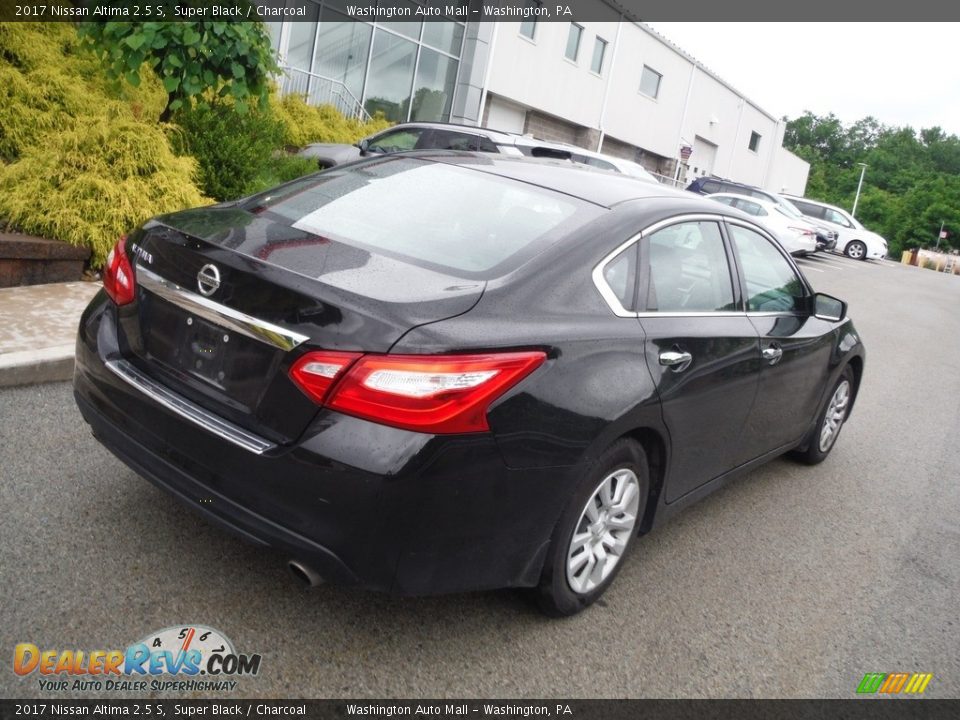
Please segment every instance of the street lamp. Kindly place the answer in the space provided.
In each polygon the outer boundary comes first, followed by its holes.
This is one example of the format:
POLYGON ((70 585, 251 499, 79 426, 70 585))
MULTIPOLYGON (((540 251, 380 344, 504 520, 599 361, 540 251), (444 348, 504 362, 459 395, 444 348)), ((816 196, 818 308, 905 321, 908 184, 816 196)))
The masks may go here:
POLYGON ((851 213, 851 217, 855 217, 855 215, 860 195, 864 177, 867 164, 863 163, 857 163, 862 167, 861 172, 855 199, 851 213))

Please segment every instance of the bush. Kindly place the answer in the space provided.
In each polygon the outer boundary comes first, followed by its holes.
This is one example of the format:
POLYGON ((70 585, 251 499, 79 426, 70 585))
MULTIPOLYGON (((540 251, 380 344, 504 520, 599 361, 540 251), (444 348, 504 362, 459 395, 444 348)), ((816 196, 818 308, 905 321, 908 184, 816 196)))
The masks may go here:
POLYGON ((74 26, 66 23, 0 23, 0 225, 92 249, 91 265, 99 267, 118 237, 154 215, 201 204, 206 201, 195 185, 196 163, 190 158, 176 156, 158 119, 168 99, 160 81, 145 67, 140 87, 120 86, 108 80, 95 57, 81 48, 74 26))
POLYGON ((345 117, 333 107, 328 105, 316 107, 308 105, 301 95, 286 95, 281 98, 275 95, 271 99, 270 105, 276 117, 282 122, 284 129, 283 141, 286 145, 300 147, 313 143, 342 143, 351 144, 366 136, 390 127, 391 123, 379 114, 367 122, 345 117))
POLYGON ((92 251, 91 265, 99 267, 118 238, 154 215, 202 204, 206 201, 192 182, 197 168, 192 158, 175 156, 161 127, 133 121, 112 121, 101 119, 71 130, 47 135, 44 143, 26 150, 20 160, 0 170, 0 215, 24 232, 60 239, 74 245, 90 247, 92 251))
POLYGON ((158 79, 151 74, 139 88, 117 88, 99 72, 96 60, 80 49, 75 32, 69 25, 60 23, 0 23, 0 159, 15 160, 25 149, 42 142, 46 134, 66 131, 103 117, 123 119, 156 121, 163 108, 166 96, 158 79))
POLYGON ((283 145, 284 126, 268 109, 261 111, 252 109, 240 114, 229 101, 215 101, 210 104, 198 105, 177 115, 175 119, 183 130, 184 149, 196 158, 199 165, 199 182, 204 192, 217 200, 232 200, 262 189, 262 177, 273 159, 274 152, 283 145))

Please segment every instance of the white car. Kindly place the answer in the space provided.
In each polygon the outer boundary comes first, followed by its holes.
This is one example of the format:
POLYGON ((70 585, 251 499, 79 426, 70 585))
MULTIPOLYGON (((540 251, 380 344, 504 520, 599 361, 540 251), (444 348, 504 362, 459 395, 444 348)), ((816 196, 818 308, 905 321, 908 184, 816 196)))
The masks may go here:
POLYGON ((754 217, 755 221, 767 229, 780 243, 783 248, 792 255, 805 255, 813 253, 817 250, 817 232, 815 227, 803 219, 795 217, 785 210, 781 205, 756 198, 732 193, 716 193, 705 196, 713 200, 736 208, 754 217))
POLYGON ((878 234, 866 229, 862 224, 842 208, 803 198, 788 196, 789 200, 805 215, 818 222, 823 222, 838 233, 836 249, 853 259, 883 259, 889 250, 886 240, 878 234))

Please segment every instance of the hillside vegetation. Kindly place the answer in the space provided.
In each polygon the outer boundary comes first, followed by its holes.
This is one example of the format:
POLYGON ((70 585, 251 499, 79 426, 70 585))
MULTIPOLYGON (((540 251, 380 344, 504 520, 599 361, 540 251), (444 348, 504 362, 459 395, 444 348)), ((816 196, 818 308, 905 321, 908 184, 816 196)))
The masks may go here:
POLYGON ((92 249, 91 266, 100 267, 116 239, 152 216, 215 201, 233 199, 316 169, 309 161, 287 155, 283 148, 315 142, 352 142, 389 124, 380 118, 367 124, 347 119, 332 109, 308 107, 300 98, 271 95, 267 108, 238 113, 231 100, 207 97, 173 115, 171 123, 159 122, 169 100, 167 91, 147 63, 140 68, 138 87, 109 79, 99 58, 79 39, 75 27, 66 23, 0 23, 0 227, 61 240, 92 249))
POLYGON ((818 116, 808 112, 788 122, 783 145, 811 164, 805 196, 850 209, 854 201, 863 163, 867 165, 856 216, 866 226, 884 236, 890 244, 890 255, 896 259, 905 248, 935 246, 941 222, 950 235, 939 247, 960 248, 960 139, 936 127, 916 131, 909 127, 888 127, 871 116, 846 126, 834 115, 818 116))

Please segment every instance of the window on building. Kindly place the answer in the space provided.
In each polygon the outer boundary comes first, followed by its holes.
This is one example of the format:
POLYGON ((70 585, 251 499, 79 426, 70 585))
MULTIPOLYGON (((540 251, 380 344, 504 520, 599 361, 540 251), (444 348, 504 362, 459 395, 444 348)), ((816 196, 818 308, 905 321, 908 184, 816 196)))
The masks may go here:
POLYGON ((605 52, 607 47, 607 41, 599 37, 596 37, 591 64, 591 70, 595 73, 600 74, 602 73, 605 56, 605 52))
POLYGON ((422 48, 417 71, 413 97, 411 119, 415 121, 440 121, 449 118, 457 71, 457 62, 452 58, 427 48, 422 48))
POLYGON ((379 28, 374 35, 365 96, 365 109, 372 115, 379 111, 391 122, 403 122, 407 120, 417 53, 417 44, 379 28))
MULTIPOLYGON (((535 18, 531 18, 520 23, 520 35, 532 40, 536 39, 535 38, 537 22, 535 18)), ((542 6, 542 2, 539 0, 527 0, 524 6, 525 8, 535 10, 542 6)))
POLYGON ((583 31, 583 27, 572 22, 570 25, 565 53, 565 57, 570 60, 576 62, 578 57, 583 31))
MULTIPOLYGON (((325 7, 321 16, 314 56, 313 72, 324 77, 339 80, 358 101, 362 97, 364 75, 371 41, 372 29, 370 25, 350 21, 347 16, 325 7)), ((313 83, 311 99, 315 104, 331 103, 334 99, 333 93, 340 89, 327 81, 315 80, 313 83)), ((303 23, 291 23, 291 27, 295 30, 303 23)))
POLYGON ((658 98, 660 87, 662 79, 662 75, 644 64, 642 72, 640 86, 640 92, 652 98, 658 98))
POLYGON ((753 130, 751 134, 748 146, 750 150, 754 152, 758 152, 759 147, 761 139, 761 135, 753 130))

